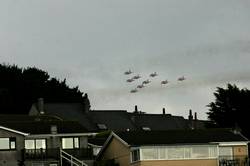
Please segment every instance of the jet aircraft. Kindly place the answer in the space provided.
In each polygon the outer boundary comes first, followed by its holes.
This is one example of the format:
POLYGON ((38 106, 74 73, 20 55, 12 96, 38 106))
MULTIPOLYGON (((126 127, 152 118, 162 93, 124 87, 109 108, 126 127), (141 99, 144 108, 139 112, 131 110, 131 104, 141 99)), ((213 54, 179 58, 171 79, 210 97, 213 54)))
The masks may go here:
POLYGON ((146 80, 141 83, 143 84, 147 84, 151 82, 148 80, 146 80))
POLYGON ((133 82, 134 80, 132 77, 131 79, 127 79, 126 82, 133 82))
POLYGON ((161 80, 161 84, 168 84, 170 82, 167 80, 163 80, 162 82, 161 80))
POLYGON ((130 75, 128 74, 134 73, 130 70, 124 72, 125 75, 130 75))
POLYGON ((142 77, 139 75, 137 75, 132 78, 134 79, 138 79, 142 77))
POLYGON ((150 77, 154 77, 158 75, 155 71, 154 73, 152 73, 151 72, 150 77))
POLYGON ((180 77, 179 76, 178 81, 184 81, 186 79, 183 75, 182 77, 180 77))
POLYGON ((129 92, 131 93, 135 93, 139 91, 135 88, 136 89, 133 89, 129 92))

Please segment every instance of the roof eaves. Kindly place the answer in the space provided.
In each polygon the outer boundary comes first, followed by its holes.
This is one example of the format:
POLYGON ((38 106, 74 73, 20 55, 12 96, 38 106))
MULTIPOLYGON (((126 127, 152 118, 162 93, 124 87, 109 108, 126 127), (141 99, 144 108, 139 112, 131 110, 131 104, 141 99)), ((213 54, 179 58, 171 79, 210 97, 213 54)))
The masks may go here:
POLYGON ((30 134, 29 137, 35 137, 39 138, 44 137, 57 136, 61 137, 59 136, 94 136, 98 133, 59 133, 57 134, 30 134))
POLYGON ((28 134, 30 133, 26 133, 16 130, 2 126, 0 126, 0 129, 6 130, 7 131, 12 132, 26 136, 30 135, 28 134))
POLYGON ((97 158, 97 161, 107 147, 114 136, 116 139, 117 139, 123 144, 128 147, 129 147, 129 144, 126 142, 116 134, 112 131, 111 133, 105 142, 103 146, 98 154, 96 158, 97 158))

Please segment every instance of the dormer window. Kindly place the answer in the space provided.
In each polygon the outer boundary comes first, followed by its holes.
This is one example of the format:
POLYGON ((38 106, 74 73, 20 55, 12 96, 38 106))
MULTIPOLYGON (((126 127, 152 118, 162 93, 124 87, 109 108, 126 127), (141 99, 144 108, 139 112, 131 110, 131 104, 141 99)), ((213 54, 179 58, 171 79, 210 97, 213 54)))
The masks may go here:
POLYGON ((151 128, 149 127, 142 127, 142 130, 147 131, 151 131, 151 128))
POLYGON ((106 130, 107 128, 108 127, 104 124, 97 124, 97 127, 102 130, 106 130))

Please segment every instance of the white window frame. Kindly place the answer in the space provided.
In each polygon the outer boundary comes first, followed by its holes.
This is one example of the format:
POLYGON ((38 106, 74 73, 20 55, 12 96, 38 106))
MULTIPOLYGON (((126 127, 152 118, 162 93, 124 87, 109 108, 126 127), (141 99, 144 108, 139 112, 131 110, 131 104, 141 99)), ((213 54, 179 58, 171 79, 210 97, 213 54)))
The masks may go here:
MULTIPOLYGON (((152 160, 188 160, 205 159, 217 159, 218 157, 218 145, 182 145, 178 146, 146 146, 140 147, 140 160, 145 160, 143 161, 152 160), (208 156, 206 157, 193 157, 192 152, 192 148, 194 148, 195 147, 203 147, 208 148, 208 156), (183 153, 180 158, 169 158, 168 152, 169 154, 169 148, 180 148, 180 151, 182 148, 183 153), (153 149, 157 151, 155 152, 157 156, 156 158, 149 158, 145 159, 145 158, 143 155, 143 150, 146 149, 153 149), (165 149, 165 152, 164 151, 165 156, 165 157, 160 156, 160 151, 163 152, 164 150, 162 149, 165 149), (187 155, 187 153, 188 152, 191 154, 187 155)), ((132 157, 131 160, 132 162, 132 157)))
POLYGON ((62 149, 79 149, 80 149, 80 138, 78 137, 64 137, 61 139, 62 145, 61 143, 62 149), (65 139, 72 139, 72 146, 73 144, 72 148, 71 147, 69 148, 62 147, 64 146, 63 141, 65 139))
POLYGON ((38 139, 25 139, 25 149, 37 149, 35 150, 40 149, 47 149, 47 140, 44 138, 40 138, 38 139), (45 147, 43 148, 37 148, 37 141, 40 140, 41 140, 45 142, 45 147), (34 145, 34 148, 27 148, 26 145, 26 141, 32 141, 34 145))
POLYGON ((3 150, 16 150, 16 137, 1 137, 0 140, 2 139, 2 140, 6 139, 5 140, 7 144, 7 146, 2 148, 0 147, 1 152, 3 150), (11 146, 14 145, 14 147, 11 146))

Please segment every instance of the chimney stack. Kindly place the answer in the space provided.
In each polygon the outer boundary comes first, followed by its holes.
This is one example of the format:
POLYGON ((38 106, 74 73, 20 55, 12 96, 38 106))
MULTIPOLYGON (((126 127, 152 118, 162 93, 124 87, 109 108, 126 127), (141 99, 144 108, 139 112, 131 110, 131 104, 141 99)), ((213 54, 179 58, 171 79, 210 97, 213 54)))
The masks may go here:
POLYGON ((189 121, 193 120, 192 110, 190 108, 189 113, 188 119, 191 120, 189 121))
POLYGON ((194 129, 197 129, 197 112, 195 112, 194 116, 194 120, 193 125, 194 129))
POLYGON ((57 134, 57 126, 55 125, 51 125, 51 134, 57 134))
POLYGON ((138 109, 136 104, 135 107, 135 111, 133 112, 138 113, 138 109))
POLYGON ((197 112, 195 112, 194 116, 194 120, 197 120, 197 112))
POLYGON ((39 114, 44 114, 44 99, 42 98, 38 98, 38 101, 37 108, 39 112, 39 114))
POLYGON ((165 109, 164 107, 163 109, 163 115, 165 115, 166 114, 165 109))

